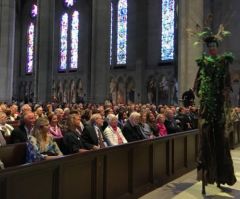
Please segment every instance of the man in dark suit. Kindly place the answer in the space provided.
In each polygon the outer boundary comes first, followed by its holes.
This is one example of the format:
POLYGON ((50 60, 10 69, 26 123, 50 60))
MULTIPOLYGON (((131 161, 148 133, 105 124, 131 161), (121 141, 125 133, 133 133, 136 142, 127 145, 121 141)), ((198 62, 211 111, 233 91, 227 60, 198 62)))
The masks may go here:
POLYGON ((104 122, 102 115, 98 113, 91 115, 90 124, 89 124, 86 125, 82 133, 82 138, 83 138, 85 142, 85 147, 86 145, 87 149, 91 149, 95 150, 106 147, 107 145, 104 139, 101 128, 103 125, 103 120, 104 122))
POLYGON ((21 122, 20 126, 13 130, 11 134, 11 143, 27 142, 26 141, 28 140, 28 136, 30 135, 36 120, 35 116, 33 112, 29 111, 24 114, 22 124, 21 122))
POLYGON ((139 124, 140 120, 140 114, 136 112, 132 112, 129 117, 129 118, 126 123, 122 131, 124 136, 128 142, 130 142, 145 139, 144 135, 142 134, 138 124, 139 124))

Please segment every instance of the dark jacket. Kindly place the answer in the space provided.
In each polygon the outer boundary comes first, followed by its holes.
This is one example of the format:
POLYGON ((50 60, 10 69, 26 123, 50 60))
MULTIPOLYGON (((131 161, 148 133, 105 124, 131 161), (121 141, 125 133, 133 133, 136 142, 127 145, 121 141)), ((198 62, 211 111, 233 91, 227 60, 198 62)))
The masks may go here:
POLYGON ((26 142, 28 139, 27 133, 25 127, 24 129, 24 124, 21 124, 21 125, 13 130, 11 134, 11 140, 10 138, 11 143, 15 143, 26 142))
POLYGON ((86 148, 85 143, 85 142, 77 132, 71 131, 66 131, 65 135, 64 133, 63 142, 64 146, 62 147, 64 148, 63 153, 66 154, 71 154, 79 152, 79 149, 83 149, 86 148))
POLYGON ((130 120, 128 120, 123 128, 123 130, 122 131, 124 136, 128 142, 129 142, 145 139, 145 138, 141 132, 140 128, 138 127, 140 126, 132 126, 129 121, 130 120))

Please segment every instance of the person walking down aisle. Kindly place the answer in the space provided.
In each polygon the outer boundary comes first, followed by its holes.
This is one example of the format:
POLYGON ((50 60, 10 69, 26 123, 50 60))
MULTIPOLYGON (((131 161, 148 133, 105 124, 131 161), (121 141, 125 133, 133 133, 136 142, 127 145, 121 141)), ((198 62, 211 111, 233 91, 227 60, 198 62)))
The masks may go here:
POLYGON ((233 57, 231 53, 225 53, 222 55, 218 55, 219 38, 212 34, 212 31, 209 30, 209 35, 203 39, 206 44, 208 49, 208 55, 204 55, 196 61, 199 68, 195 82, 194 89, 197 95, 200 99, 200 117, 199 121, 200 135, 200 148, 198 170, 198 175, 200 181, 201 179, 203 183, 203 187, 202 193, 205 194, 205 185, 210 184, 217 183, 218 188, 223 184, 233 185, 236 181, 236 178, 234 174, 233 162, 231 157, 229 144, 228 141, 228 137, 230 129, 230 99, 229 95, 231 90, 231 86, 229 66, 233 61, 233 57))

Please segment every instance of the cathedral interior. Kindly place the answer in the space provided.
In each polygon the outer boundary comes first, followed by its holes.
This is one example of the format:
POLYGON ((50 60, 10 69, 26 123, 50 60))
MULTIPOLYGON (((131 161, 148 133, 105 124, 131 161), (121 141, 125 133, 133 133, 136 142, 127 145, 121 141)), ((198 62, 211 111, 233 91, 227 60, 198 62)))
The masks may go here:
POLYGON ((10 102, 13 100, 22 101, 45 102, 53 100, 69 103, 85 102, 102 103, 108 99, 115 104, 128 103, 178 104, 181 100, 181 96, 184 91, 192 87, 198 69, 195 60, 202 55, 205 50, 202 44, 194 46, 195 38, 188 34, 187 29, 198 30, 208 26, 216 33, 221 23, 226 30, 231 31, 231 36, 225 39, 220 45, 220 52, 231 51, 235 58, 234 62, 231 66, 232 96, 231 95, 233 105, 239 105, 240 82, 240 48, 236 40, 240 27, 236 25, 239 20, 238 9, 240 5, 238 0, 231 0, 227 1, 199 0, 114 0, 0 0, 0 101, 10 102))

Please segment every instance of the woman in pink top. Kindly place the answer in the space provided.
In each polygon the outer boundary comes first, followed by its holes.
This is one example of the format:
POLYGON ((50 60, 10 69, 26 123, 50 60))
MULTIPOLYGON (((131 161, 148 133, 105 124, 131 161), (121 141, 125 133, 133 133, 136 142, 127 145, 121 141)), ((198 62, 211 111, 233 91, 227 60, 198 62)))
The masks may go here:
POLYGON ((159 114, 156 119, 157 121, 158 133, 160 137, 168 135, 168 134, 165 124, 164 125, 165 119, 166 119, 164 114, 159 114))
POLYGON ((48 118, 50 125, 49 130, 50 132, 54 138, 61 138, 63 137, 60 127, 58 125, 58 118, 56 114, 50 114, 48 117, 48 118))

